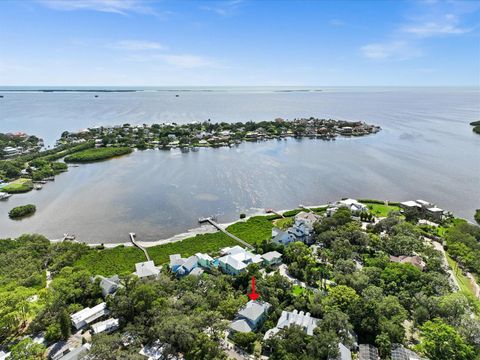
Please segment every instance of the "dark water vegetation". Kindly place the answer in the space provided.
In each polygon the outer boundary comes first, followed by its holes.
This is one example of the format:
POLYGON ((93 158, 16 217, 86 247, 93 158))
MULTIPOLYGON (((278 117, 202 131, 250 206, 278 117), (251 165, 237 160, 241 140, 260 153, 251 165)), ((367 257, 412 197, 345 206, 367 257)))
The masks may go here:
POLYGON ((108 147, 106 148, 101 148, 89 149, 81 151, 65 157, 65 162, 76 163, 92 162, 104 160, 115 157, 131 153, 133 148, 127 147, 108 147))
POLYGON ((480 121, 473 121, 475 122, 471 122, 470 125, 474 127, 472 129, 475 133, 480 134, 480 121))
POLYGON ((9 217, 12 219, 19 219, 24 218, 24 217, 33 215, 36 211, 36 206, 32 204, 26 204, 28 205, 18 206, 11 209, 9 213, 9 217))

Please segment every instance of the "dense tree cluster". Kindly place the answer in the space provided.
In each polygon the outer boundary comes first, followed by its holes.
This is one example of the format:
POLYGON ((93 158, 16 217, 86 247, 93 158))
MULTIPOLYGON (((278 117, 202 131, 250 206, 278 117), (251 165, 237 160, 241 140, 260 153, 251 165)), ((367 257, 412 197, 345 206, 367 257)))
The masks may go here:
MULTIPOLYGON (((476 301, 460 292, 452 292, 443 257, 425 238, 422 228, 395 213, 365 229, 347 208, 341 208, 332 216, 323 218, 315 224, 315 243, 311 247, 297 241, 284 247, 262 239, 256 245, 258 252, 276 250, 282 253, 290 275, 306 283, 298 292, 291 281, 274 268, 250 265, 245 272, 237 276, 224 275, 216 269, 207 270, 202 276, 177 278, 165 269, 157 279, 140 279, 131 275, 123 276, 115 296, 106 297, 111 316, 120 319, 120 329, 114 334, 93 335, 89 359, 139 359, 138 351, 142 345, 163 344, 167 354, 183 353, 186 359, 226 359, 222 346, 226 330, 238 311, 247 301, 253 275, 261 299, 272 304, 266 320, 255 332, 245 334, 235 333, 231 338, 238 346, 255 355, 265 352, 273 359, 331 359, 338 355, 340 342, 348 347, 356 343, 370 343, 378 348, 382 359, 388 359, 393 344, 407 345, 431 359, 472 359, 480 354, 480 321, 470 314, 478 312, 476 301), (296 326, 283 329, 267 340, 262 340, 266 331, 276 326, 282 312, 296 310, 309 313, 319 321, 312 337, 296 326), (422 260, 422 264, 395 261, 403 255, 422 260)), ((70 315, 87 306, 94 306, 103 300, 96 276, 78 260, 96 251, 81 244, 68 242, 53 244, 40 235, 25 235, 15 240, 0 240, 0 341, 11 341, 24 334, 43 332, 49 343, 70 337, 71 332, 70 315), (46 287, 46 271, 51 272, 52 279, 46 287)), ((476 258, 469 253, 477 251, 480 228, 462 221, 454 221, 445 236, 449 251, 461 264, 476 270, 476 258), (462 254, 462 246, 469 250, 462 254)), ((43 349, 25 339, 11 347, 14 358, 35 358, 43 349)))

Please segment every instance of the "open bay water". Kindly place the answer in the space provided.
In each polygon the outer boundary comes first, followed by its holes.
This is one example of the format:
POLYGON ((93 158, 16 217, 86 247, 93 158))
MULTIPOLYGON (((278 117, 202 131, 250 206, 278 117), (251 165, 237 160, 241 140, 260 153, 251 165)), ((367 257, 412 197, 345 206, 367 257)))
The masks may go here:
POLYGON ((254 143, 245 143, 233 148, 201 149, 197 152, 151 150, 139 151, 117 159, 71 168, 41 190, 12 196, 8 201, 0 201, 0 238, 17 236, 22 233, 38 232, 52 238, 60 238, 64 232, 74 233, 78 240, 93 243, 128 242, 128 232, 136 232, 139 240, 150 241, 166 238, 197 226, 198 217, 217 214, 220 222, 235 221, 241 212, 253 213, 265 208, 285 209, 295 207, 299 204, 320 204, 346 197, 397 200, 426 199, 460 216, 472 219, 474 210, 480 206, 480 135, 474 134, 468 122, 480 120, 480 88, 294 88, 153 88, 135 92, 37 92, 32 88, 1 88, 3 97, 0 101, 0 132, 23 131, 43 137, 51 146, 64 130, 74 131, 94 125, 205 121, 256 121, 310 116, 363 121, 382 126, 382 131, 377 134, 356 138, 339 138, 335 141, 303 139, 276 140, 254 143), (8 219, 8 212, 12 207, 28 203, 37 204, 37 214, 18 222, 8 219))

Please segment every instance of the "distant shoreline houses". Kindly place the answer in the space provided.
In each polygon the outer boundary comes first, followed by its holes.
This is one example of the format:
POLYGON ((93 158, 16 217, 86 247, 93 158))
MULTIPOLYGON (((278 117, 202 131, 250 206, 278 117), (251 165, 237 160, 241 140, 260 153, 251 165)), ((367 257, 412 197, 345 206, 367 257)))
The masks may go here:
POLYGON ((405 210, 416 211, 419 215, 423 215, 433 220, 438 222, 443 220, 446 214, 444 210, 438 207, 434 204, 424 200, 411 200, 409 201, 401 202, 400 207, 405 210))
POLYGON ((293 137, 299 138, 303 137, 332 140, 339 136, 349 137, 356 136, 362 136, 376 133, 382 129, 378 126, 367 124, 360 121, 351 121, 328 119, 320 119, 311 117, 288 120, 278 118, 272 121, 237 123, 230 123, 194 122, 186 124, 167 123, 147 125, 148 124, 136 125, 129 124, 97 126, 75 132, 64 132, 61 138, 57 141, 57 145, 74 143, 75 144, 91 140, 95 141, 95 146, 114 146, 118 144, 142 148, 150 147, 163 149, 197 147, 212 147, 229 146, 245 141, 260 141, 293 137))

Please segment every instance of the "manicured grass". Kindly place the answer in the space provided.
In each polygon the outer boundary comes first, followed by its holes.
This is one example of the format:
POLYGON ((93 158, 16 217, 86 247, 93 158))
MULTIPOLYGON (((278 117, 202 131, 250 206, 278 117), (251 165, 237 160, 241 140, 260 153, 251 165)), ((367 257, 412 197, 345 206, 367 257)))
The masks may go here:
POLYGON ((122 155, 128 154, 132 152, 132 149, 128 147, 110 147, 106 148, 96 148, 84 150, 65 157, 65 162, 79 163, 99 161, 122 155))
POLYGON ((271 232, 273 225, 266 216, 256 216, 251 218, 244 222, 238 222, 226 228, 230 233, 251 244, 259 243, 265 240, 269 240, 271 237, 271 232))
POLYGON ((273 222, 275 226, 283 230, 285 230, 292 226, 294 222, 294 221, 293 217, 286 217, 288 218, 283 218, 276 220, 273 222))
POLYGON ((474 303, 476 307, 477 314, 480 310, 480 301, 475 297, 475 293, 473 287, 472 287, 469 279, 462 273, 462 269, 458 266, 457 262, 447 254, 446 257, 447 261, 455 276, 460 286, 460 292, 470 299, 474 303))
POLYGON ((13 181, 1 188, 3 192, 12 193, 20 193, 27 192, 33 189, 33 183, 31 179, 20 178, 18 179, 13 181))
POLYGON ((376 203, 362 202, 363 204, 367 205, 368 208, 373 215, 379 217, 387 217, 389 213, 393 211, 397 212, 400 211, 400 207, 395 205, 390 205, 380 204, 376 203))

